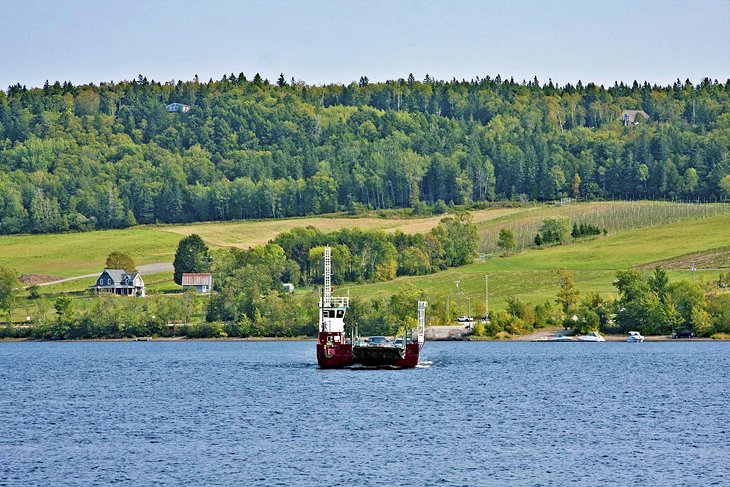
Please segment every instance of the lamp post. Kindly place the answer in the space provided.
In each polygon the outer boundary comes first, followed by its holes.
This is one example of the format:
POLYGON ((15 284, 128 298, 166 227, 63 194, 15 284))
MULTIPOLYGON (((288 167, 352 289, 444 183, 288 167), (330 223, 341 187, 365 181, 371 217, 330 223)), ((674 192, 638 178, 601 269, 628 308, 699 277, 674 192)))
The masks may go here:
POLYGON ((488 274, 485 274, 485 303, 486 309, 485 314, 485 318, 488 323, 489 320, 489 309, 488 305, 489 301, 488 286, 488 274))
POLYGON ((460 317, 461 315, 460 301, 460 297, 459 288, 460 280, 456 280, 455 282, 456 286, 457 307, 457 313, 460 317))

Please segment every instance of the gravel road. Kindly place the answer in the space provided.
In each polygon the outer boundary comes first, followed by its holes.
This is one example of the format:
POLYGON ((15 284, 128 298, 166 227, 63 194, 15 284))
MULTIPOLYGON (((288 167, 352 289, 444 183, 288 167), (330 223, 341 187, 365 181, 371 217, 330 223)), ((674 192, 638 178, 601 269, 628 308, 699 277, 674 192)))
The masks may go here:
MULTIPOLYGON (((172 263, 153 263, 151 264, 140 265, 136 268, 141 275, 148 275, 173 270, 174 268, 172 263)), ((97 273, 76 276, 39 284, 39 286, 44 286, 56 284, 79 279, 94 277, 98 276, 101 272, 95 272, 97 273)))

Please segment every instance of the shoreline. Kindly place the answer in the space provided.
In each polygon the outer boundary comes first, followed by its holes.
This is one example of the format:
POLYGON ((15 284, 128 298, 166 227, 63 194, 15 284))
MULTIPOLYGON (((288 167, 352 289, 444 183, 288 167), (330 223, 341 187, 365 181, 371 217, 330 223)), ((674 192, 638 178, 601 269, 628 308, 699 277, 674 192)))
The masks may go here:
MULTIPOLYGON (((23 338, 0 338, 0 343, 22 342, 39 343, 82 343, 105 342, 287 342, 291 341, 316 342, 317 338, 311 337, 236 337, 202 338, 172 337, 138 337, 141 339, 133 338, 106 338, 84 339, 68 339, 58 340, 23 338)), ((500 342, 545 343, 562 343, 560 342, 542 341, 534 334, 506 338, 492 337, 466 337, 458 339, 430 339, 425 342, 500 342)), ((730 341, 730 338, 695 337, 691 338, 671 338, 671 336, 663 335, 659 336, 645 336, 644 342, 717 342, 730 341)), ((626 335, 608 335, 604 334, 605 342, 626 343, 626 335)), ((575 340, 565 343, 592 343, 575 340)))

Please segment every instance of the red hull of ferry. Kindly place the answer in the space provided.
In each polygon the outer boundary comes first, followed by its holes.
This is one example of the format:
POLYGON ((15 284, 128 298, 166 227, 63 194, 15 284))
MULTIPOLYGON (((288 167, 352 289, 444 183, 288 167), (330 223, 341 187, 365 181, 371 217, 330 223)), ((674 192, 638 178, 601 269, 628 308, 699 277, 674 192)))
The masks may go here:
POLYGON ((318 337, 317 350, 317 357, 318 365, 322 368, 340 368, 349 366, 355 364, 352 352, 352 345, 344 343, 344 334, 334 333, 320 332, 318 337))
POLYGON ((344 334, 336 333, 320 332, 318 336, 317 349, 317 360, 320 368, 342 368, 354 365, 371 367, 413 368, 417 366, 421 349, 417 343, 407 343, 405 353, 402 358, 394 349, 359 347, 360 354, 353 350, 352 345, 344 343, 344 334))

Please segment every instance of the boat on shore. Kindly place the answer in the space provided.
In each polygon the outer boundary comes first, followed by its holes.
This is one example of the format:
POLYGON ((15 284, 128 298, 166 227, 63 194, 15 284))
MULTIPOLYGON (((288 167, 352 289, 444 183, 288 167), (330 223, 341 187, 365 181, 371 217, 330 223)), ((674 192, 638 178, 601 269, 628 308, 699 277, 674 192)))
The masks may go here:
POLYGON ((425 310, 428 302, 418 301, 418 326, 414 337, 413 330, 406 330, 402 338, 392 342, 383 336, 366 339, 361 338, 353 328, 348 336, 345 329, 344 318, 349 306, 349 297, 332 297, 331 278, 331 249, 327 245, 324 252, 324 284, 319 304, 319 328, 317 344, 317 360, 320 368, 340 368, 356 365, 368 367, 412 368, 417 366, 421 350, 425 340, 425 310))
POLYGON ((595 331, 591 331, 586 334, 577 337, 577 341, 584 342, 606 342, 605 338, 599 333, 595 331))
POLYGON ((572 337, 565 335, 561 333, 556 333, 556 335, 549 337, 546 336, 536 339, 530 341, 537 342, 569 342, 576 341, 572 337))
POLYGON ((644 342, 644 337, 639 333, 641 332, 633 331, 629 331, 628 333, 627 340, 625 340, 629 343, 639 343, 644 342))

